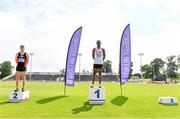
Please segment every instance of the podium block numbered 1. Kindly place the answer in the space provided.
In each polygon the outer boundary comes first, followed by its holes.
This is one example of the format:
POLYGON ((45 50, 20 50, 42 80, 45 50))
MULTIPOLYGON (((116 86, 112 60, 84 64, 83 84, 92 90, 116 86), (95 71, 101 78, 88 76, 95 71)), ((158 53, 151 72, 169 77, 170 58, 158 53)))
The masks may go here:
POLYGON ((10 102, 20 102, 25 101, 29 99, 29 91, 22 91, 24 92, 20 91, 17 92, 11 91, 9 95, 9 98, 10 102))
POLYGON ((90 86, 89 91, 89 104, 104 104, 105 102, 105 91, 104 87, 98 88, 100 87, 95 87, 91 88, 90 86))

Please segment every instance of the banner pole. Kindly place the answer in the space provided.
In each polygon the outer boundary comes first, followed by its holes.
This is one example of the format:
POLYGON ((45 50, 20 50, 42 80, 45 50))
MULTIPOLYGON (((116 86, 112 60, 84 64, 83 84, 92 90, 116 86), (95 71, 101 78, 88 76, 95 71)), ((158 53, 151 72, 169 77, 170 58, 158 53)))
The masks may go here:
MULTIPOLYGON (((123 92, 122 81, 120 77, 120 85, 121 95, 122 97, 123 92)), ((121 78, 121 73, 120 76, 121 78)))
POLYGON ((122 87, 122 83, 120 83, 121 93, 121 97, 123 93, 122 91, 123 91, 122 87))
POLYGON ((64 86, 64 96, 66 96, 66 83, 64 86))
POLYGON ((66 96, 66 75, 67 63, 67 59, 66 62, 66 66, 65 70, 64 83, 64 96, 66 96))

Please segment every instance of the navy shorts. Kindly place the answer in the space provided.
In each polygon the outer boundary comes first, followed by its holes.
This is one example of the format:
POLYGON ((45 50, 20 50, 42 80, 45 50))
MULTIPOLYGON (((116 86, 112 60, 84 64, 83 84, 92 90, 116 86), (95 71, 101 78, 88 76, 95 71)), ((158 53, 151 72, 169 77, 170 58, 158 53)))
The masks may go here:
POLYGON ((26 67, 16 67, 16 71, 22 72, 26 71, 26 67))

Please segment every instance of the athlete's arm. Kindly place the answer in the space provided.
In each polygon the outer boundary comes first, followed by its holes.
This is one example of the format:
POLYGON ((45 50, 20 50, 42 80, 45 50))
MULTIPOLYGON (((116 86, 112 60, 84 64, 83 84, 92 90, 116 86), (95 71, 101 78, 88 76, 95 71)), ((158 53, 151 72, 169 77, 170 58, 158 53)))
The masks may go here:
POLYGON ((15 55, 15 61, 17 65, 18 63, 18 54, 15 55))
POLYGON ((95 56, 95 48, 93 48, 92 53, 92 57, 94 60, 95 56))
POLYGON ((27 65, 29 62, 29 56, 26 52, 26 60, 24 65, 25 65, 26 68, 27 66, 27 65))
POLYGON ((105 60, 106 55, 105 50, 103 47, 102 51, 103 49, 103 60, 105 60))

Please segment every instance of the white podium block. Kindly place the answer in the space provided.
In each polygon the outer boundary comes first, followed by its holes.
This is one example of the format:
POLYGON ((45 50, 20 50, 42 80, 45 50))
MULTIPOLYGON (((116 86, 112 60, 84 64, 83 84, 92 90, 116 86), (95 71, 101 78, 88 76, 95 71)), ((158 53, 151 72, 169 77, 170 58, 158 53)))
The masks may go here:
POLYGON ((104 87, 98 88, 100 87, 95 87, 91 88, 90 86, 89 91, 89 104, 104 104, 105 102, 105 91, 104 87))
POLYGON ((29 99, 29 91, 22 91, 24 92, 20 91, 17 92, 11 91, 9 95, 10 101, 11 102, 20 102, 25 101, 29 99))
POLYGON ((178 101, 176 97, 159 97, 158 100, 160 104, 169 105, 177 105, 178 103, 178 101))

